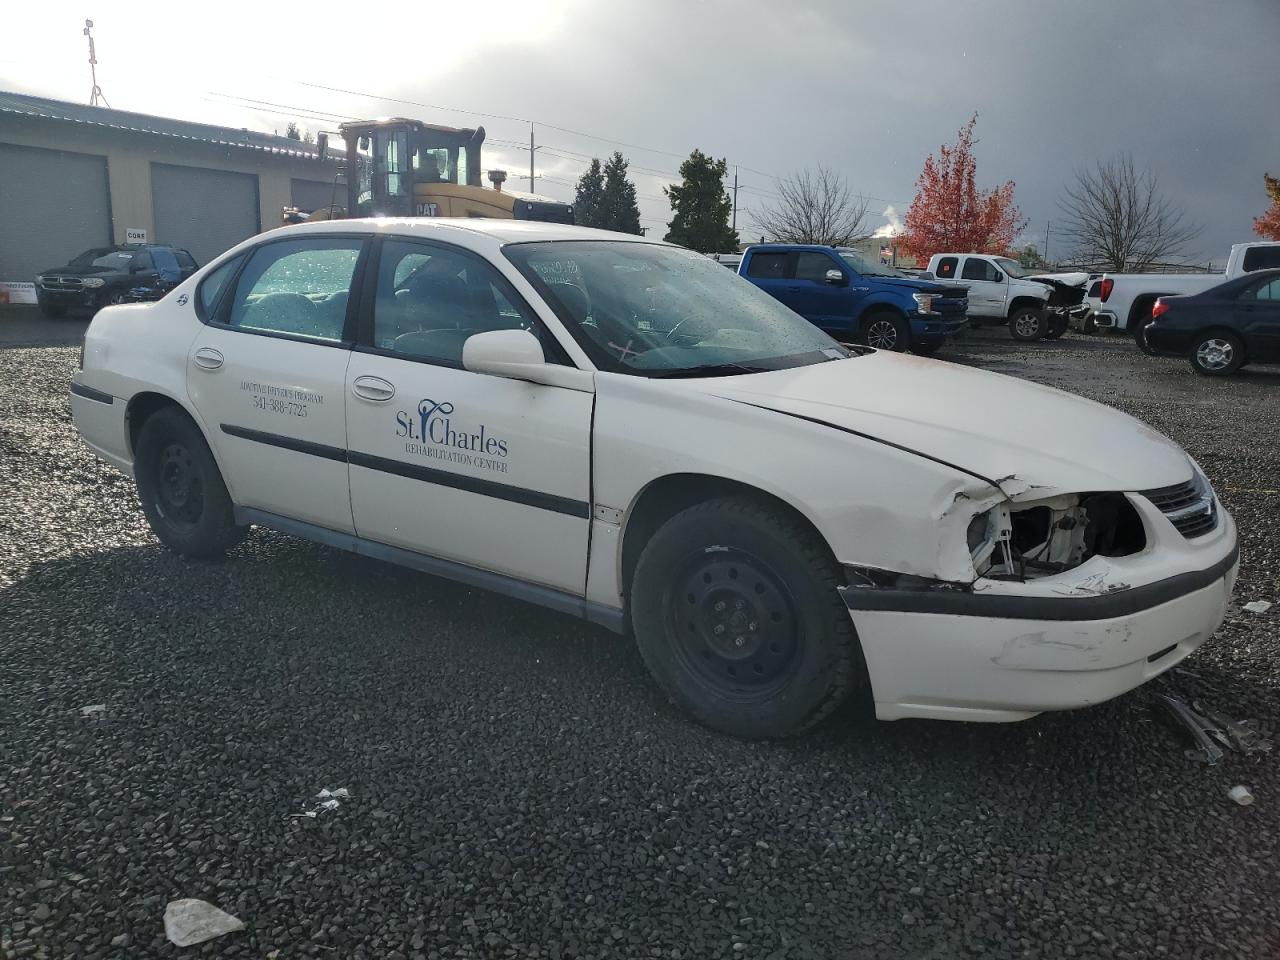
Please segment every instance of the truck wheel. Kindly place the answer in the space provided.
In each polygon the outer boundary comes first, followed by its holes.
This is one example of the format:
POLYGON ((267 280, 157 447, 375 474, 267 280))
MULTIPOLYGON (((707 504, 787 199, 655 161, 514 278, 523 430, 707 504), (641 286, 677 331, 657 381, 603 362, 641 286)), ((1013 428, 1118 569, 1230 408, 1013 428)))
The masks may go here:
POLYGON ((904 318, 888 311, 881 311, 872 314, 863 321, 861 330, 863 342, 874 348, 902 353, 911 347, 911 334, 909 326, 904 318))
POLYGON ((698 503, 673 517, 648 541, 637 564, 630 597, 631 620, 640 652, 654 679, 677 705, 708 727, 742 738, 774 738, 798 734, 820 723, 865 684, 865 666, 850 616, 837 591, 841 573, 823 542, 791 518, 749 497, 728 497, 698 503))
POLYGON ((1022 342, 1029 342, 1037 340, 1044 336, 1046 325, 1044 311, 1038 308, 1029 306, 1016 308, 1010 316, 1008 322, 1010 332, 1013 339, 1022 342))
POLYGON ((1044 339, 1053 340, 1060 339, 1065 333, 1069 324, 1069 318, 1064 314, 1050 314, 1047 319, 1044 339))
POLYGON ((235 525, 233 506, 213 456, 198 427, 185 413, 175 407, 166 407, 149 416, 140 430, 135 459, 135 475, 142 509, 154 533, 167 546, 183 556, 215 559, 244 537, 248 528, 235 525))
POLYGON ((1228 330, 1209 330, 1198 335, 1188 352, 1188 359, 1196 372, 1206 376, 1228 376, 1244 365, 1246 359, 1243 345, 1238 336, 1228 330))

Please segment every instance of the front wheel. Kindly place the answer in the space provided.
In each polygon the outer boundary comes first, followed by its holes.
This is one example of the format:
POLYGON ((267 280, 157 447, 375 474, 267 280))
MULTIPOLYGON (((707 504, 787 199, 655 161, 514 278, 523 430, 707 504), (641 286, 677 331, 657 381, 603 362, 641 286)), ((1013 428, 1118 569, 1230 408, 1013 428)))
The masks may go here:
POLYGON ((135 459, 135 474, 141 506, 150 526, 158 538, 177 553, 190 557, 215 558, 244 537, 247 528, 235 525, 233 506, 213 456, 198 427, 185 413, 173 406, 158 411, 147 419, 140 430, 135 459))
POLYGON ((1010 316, 1008 323, 1010 332, 1013 339, 1020 342, 1031 342, 1039 339, 1044 336, 1046 328, 1044 313, 1040 308, 1026 306, 1017 308, 1010 316))
POLYGON ((1064 314, 1052 314, 1048 317, 1045 334, 1043 339, 1054 340, 1060 339, 1066 333, 1069 323, 1069 318, 1064 314))
POLYGON ((861 687, 866 672, 850 616, 838 592, 840 572, 822 541, 793 519, 749 497, 731 497, 705 501, 679 513, 660 528, 644 548, 635 571, 630 599, 631 619, 640 652, 652 676, 675 703, 707 727, 744 738, 776 738, 801 733, 825 719, 861 687))
POLYGON ((862 324, 862 338, 867 345, 877 349, 899 352, 903 352, 911 348, 911 335, 910 328, 905 318, 886 312, 871 314, 862 324))
POLYGON ((1188 359, 1196 372, 1206 376, 1227 376, 1239 369, 1245 363, 1245 354, 1243 344, 1237 336, 1229 331, 1219 330, 1204 333, 1198 336, 1188 352, 1188 359))

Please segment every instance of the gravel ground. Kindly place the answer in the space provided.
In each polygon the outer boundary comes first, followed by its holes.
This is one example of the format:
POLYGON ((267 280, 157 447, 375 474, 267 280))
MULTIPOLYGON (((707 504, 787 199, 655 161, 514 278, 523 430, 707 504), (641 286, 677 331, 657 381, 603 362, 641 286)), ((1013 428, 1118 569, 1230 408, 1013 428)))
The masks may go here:
MULTIPOLYGON (((1280 616, 1237 611, 1180 674, 1096 708, 1004 726, 841 720, 796 743, 738 743, 691 725, 661 701, 629 643, 563 616, 270 533, 257 532, 222 565, 188 563, 163 550, 146 529, 130 484, 79 445, 65 397, 74 348, 0 350, 0 957, 172 957, 160 920, 168 900, 202 897, 244 920, 248 928, 183 954, 226 957, 653 957, 657 958, 1272 957, 1280 950, 1280 755, 1232 755, 1212 769, 1191 761, 1155 703, 1153 686, 1181 688, 1275 735, 1280 713, 1280 616), (299 818, 323 787, 349 789, 339 809, 299 818), (1258 796, 1253 807, 1235 806, 1225 791, 1242 782, 1258 796)), ((1023 349, 1001 332, 974 333, 948 357, 1050 383, 1114 404, 1175 437, 1200 460, 1242 528, 1244 558, 1236 600, 1280 600, 1280 374, 1250 371, 1223 383, 1197 378, 1184 363, 1143 358, 1124 342, 1076 337, 1023 349)))

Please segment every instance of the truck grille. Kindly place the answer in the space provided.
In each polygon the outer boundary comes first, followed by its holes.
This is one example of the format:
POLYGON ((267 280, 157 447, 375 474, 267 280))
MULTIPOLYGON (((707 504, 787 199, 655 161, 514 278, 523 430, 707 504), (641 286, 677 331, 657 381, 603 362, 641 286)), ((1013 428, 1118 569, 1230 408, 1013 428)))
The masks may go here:
POLYGON ((1185 538, 1190 539, 1209 533, 1217 526, 1216 499, 1206 483, 1197 475, 1190 480, 1180 484, 1144 491, 1143 495, 1167 517, 1185 538))
POLYGON ((51 276, 45 276, 42 281, 42 285, 45 289, 58 290, 80 290, 83 286, 83 282, 81 278, 75 277, 51 276))

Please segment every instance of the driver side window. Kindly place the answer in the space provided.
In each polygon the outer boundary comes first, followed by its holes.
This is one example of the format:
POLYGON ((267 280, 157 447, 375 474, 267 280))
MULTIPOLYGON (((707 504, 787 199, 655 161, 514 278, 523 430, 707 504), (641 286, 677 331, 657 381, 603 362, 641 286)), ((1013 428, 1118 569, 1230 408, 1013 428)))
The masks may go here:
POLYGON ((473 334, 494 330, 524 329, 538 336, 553 363, 553 350, 526 307, 501 275, 483 259, 456 249, 402 240, 386 240, 382 246, 373 311, 373 346, 407 356, 457 367, 461 367, 463 343, 473 334))

